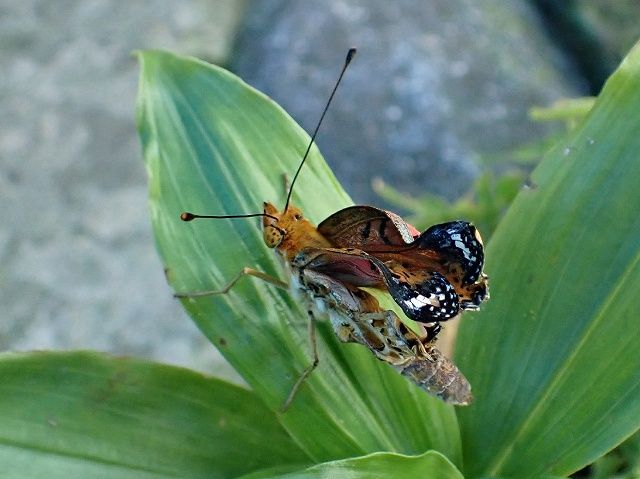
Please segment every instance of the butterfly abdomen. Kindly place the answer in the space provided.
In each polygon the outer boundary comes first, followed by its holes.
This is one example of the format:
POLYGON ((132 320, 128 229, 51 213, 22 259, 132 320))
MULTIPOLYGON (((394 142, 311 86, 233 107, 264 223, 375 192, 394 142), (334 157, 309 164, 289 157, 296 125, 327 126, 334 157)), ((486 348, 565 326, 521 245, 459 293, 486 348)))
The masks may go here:
POLYGON ((471 386, 467 379, 461 374, 457 367, 438 350, 432 347, 426 347, 427 356, 423 358, 416 356, 406 363, 396 367, 401 374, 409 378, 424 390, 448 403, 458 405, 468 405, 474 400, 471 391, 471 386))

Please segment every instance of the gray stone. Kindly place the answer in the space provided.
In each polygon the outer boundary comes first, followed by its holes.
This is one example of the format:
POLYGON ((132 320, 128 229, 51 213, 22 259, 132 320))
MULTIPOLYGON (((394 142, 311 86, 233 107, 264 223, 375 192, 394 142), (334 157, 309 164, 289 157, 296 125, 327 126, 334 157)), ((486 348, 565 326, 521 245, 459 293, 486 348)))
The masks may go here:
POLYGON ((2 307, 0 326, 0 348, 16 350, 41 349, 93 349, 153 358, 210 372, 225 377, 238 378, 182 310, 166 283, 153 241, 148 213, 146 178, 135 128, 135 106, 138 66, 131 52, 136 49, 163 48, 224 61, 242 5, 233 0, 172 2, 164 0, 142 2, 90 1, 7 0, 0 4, 0 203, 0 303, 2 307))
POLYGON ((548 130, 546 125, 532 124, 526 114, 531 105, 546 105, 560 97, 578 95, 580 83, 545 35, 538 17, 525 1, 431 0, 427 2, 372 0, 329 0, 322 2, 283 0, 258 0, 253 3, 232 56, 232 68, 251 84, 270 95, 310 132, 314 128, 349 46, 358 46, 359 53, 349 70, 318 138, 319 147, 337 175, 357 202, 382 204, 370 188, 371 177, 379 176, 395 187, 415 195, 425 190, 453 199, 465 191, 479 170, 479 158, 504 152, 540 137, 548 130))

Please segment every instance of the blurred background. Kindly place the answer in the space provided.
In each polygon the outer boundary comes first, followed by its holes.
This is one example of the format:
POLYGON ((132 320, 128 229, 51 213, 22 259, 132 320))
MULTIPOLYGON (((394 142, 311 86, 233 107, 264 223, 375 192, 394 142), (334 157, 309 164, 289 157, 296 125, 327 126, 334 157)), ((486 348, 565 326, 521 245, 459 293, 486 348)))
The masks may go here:
POLYGON ((470 0, 337 0, 313 1, 273 0, 207 0, 124 2, 113 0, 0 0, 0 349, 93 349, 156 359, 239 381, 172 298, 155 251, 147 209, 146 178, 135 128, 135 102, 138 69, 132 50, 165 48, 225 66, 274 98, 308 131, 313 129, 349 46, 360 48, 318 139, 321 151, 356 202, 383 205, 408 215, 418 226, 449 216, 470 217, 490 233, 499 216, 551 141, 566 131, 570 118, 550 123, 554 109, 531 116, 531 107, 548 107, 559 99, 596 95, 602 84, 640 35, 640 3, 635 0, 527 0, 474 2, 470 0))

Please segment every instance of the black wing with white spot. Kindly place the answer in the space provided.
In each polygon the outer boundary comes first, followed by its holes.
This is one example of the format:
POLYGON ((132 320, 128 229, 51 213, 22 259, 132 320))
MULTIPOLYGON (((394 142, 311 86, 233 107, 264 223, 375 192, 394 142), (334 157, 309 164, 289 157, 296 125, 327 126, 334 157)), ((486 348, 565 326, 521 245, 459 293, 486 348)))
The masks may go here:
POLYGON ((462 281, 462 285, 468 285, 478 281, 482 273, 484 262, 484 249, 479 235, 475 227, 470 223, 463 221, 455 221, 432 226, 423 233, 415 241, 412 246, 438 251, 442 255, 448 256, 449 261, 461 263, 464 274, 462 281))
POLYGON ((391 295, 409 318, 424 323, 429 323, 448 320, 458 315, 460 308, 459 297, 453 285, 441 274, 437 272, 432 272, 419 282, 413 283, 408 282, 380 261, 374 260, 381 272, 391 295))

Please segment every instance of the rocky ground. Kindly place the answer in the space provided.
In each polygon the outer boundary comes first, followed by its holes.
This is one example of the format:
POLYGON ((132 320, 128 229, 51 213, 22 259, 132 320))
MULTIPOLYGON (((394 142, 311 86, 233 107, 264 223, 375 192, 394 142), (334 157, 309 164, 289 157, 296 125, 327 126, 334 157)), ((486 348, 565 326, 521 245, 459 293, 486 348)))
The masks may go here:
POLYGON ((35 0, 3 3, 0 14, 0 54, 3 74, 0 78, 0 199, 0 271, 0 348, 5 349, 95 349, 148 357, 207 370, 228 378, 234 375, 172 297, 154 248, 147 208, 146 178, 135 128, 135 102, 138 67, 131 51, 144 48, 166 48, 219 61, 227 56, 233 29, 240 11, 235 0, 223 1, 194 0, 187 2, 149 1, 145 2, 35 0))

